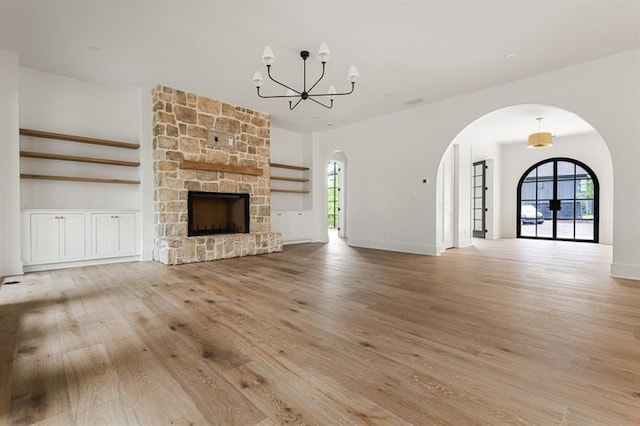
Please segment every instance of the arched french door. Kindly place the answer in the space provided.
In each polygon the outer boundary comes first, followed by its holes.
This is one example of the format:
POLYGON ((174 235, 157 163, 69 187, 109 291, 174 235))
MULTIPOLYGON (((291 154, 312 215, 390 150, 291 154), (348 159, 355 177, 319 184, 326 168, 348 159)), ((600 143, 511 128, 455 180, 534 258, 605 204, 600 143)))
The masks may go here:
POLYGON ((530 167, 522 176, 518 184, 517 225, 517 238, 550 239, 572 241, 598 242, 599 186, 597 177, 588 166, 576 160, 568 158, 552 158, 540 162, 530 167))

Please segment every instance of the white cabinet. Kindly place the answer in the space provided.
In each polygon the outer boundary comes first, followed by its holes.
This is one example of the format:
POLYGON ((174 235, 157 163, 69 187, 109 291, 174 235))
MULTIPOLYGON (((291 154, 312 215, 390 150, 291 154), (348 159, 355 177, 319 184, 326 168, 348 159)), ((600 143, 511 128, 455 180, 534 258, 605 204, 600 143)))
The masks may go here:
POLYGON ((271 231, 281 233, 283 241, 285 241, 285 239, 288 235, 287 217, 286 212, 280 211, 272 211, 271 216, 271 231))
POLYGON ((92 237, 91 250, 91 254, 93 258, 128 256, 136 253, 136 215, 133 213, 93 213, 91 216, 91 233, 92 237))
POLYGON ((139 214, 134 211, 116 211, 62 210, 58 211, 46 210, 24 210, 22 214, 22 258, 27 271, 45 269, 44 264, 49 269, 63 266, 65 264, 90 264, 93 259, 101 263, 110 258, 134 256, 139 254, 139 214))
POLYGON ((39 213, 31 214, 29 219, 30 235, 30 247, 28 263, 45 263, 76 260, 86 258, 85 215, 81 213, 39 213))
POLYGON ((271 217, 271 228, 273 232, 278 232, 282 234, 283 243, 289 243, 311 241, 311 211, 273 211, 271 217))

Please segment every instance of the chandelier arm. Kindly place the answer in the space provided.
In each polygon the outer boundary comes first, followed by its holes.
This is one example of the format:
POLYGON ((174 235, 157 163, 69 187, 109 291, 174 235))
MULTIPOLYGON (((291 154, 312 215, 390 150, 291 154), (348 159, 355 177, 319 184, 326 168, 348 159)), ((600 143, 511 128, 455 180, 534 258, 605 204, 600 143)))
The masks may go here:
POLYGON ((291 110, 295 109, 298 104, 304 99, 300 98, 292 107, 292 103, 291 99, 289 102, 289 106, 290 110, 291 110))
POLYGON ((324 77, 325 73, 325 62, 322 62, 322 73, 318 80, 315 82, 307 92, 311 92, 322 79, 324 77))
POLYGON ((337 96, 348 95, 354 92, 355 84, 355 82, 351 82, 352 86, 351 91, 347 92, 340 93, 336 93, 330 94, 332 93, 318 94, 310 94, 307 96, 312 97, 318 97, 337 96))
POLYGON ((271 76, 270 70, 271 66, 269 65, 267 65, 267 73, 269 78, 276 83, 298 94, 300 94, 302 93, 278 81, 271 76))
POLYGON ((333 105, 333 101, 332 99, 330 105, 327 105, 317 100, 310 97, 308 99, 328 109, 332 109, 333 105))
POLYGON ((351 90, 349 92, 337 93, 334 95, 339 96, 344 95, 348 95, 353 93, 355 88, 355 82, 351 82, 351 90))
POLYGON ((260 92, 260 87, 257 87, 257 93, 260 98, 268 99, 273 98, 296 98, 301 97, 298 95, 289 96, 285 95, 262 95, 260 92))

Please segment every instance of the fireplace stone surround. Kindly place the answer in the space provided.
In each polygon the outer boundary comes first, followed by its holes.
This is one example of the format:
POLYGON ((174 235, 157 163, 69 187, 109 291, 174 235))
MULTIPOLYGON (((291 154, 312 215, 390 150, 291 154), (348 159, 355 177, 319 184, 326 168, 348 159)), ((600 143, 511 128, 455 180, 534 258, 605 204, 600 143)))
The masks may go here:
POLYGON ((152 90, 153 113, 154 221, 154 244, 153 259, 167 265, 174 265, 283 251, 281 234, 271 232, 270 217, 270 119, 268 115, 205 97, 163 86, 157 86, 152 90), (188 237, 188 195, 189 191, 233 193, 245 193, 250 195, 249 233, 220 234, 188 237), (235 140, 234 146, 227 147, 219 144, 212 144, 207 138, 209 130, 233 136, 235 140))

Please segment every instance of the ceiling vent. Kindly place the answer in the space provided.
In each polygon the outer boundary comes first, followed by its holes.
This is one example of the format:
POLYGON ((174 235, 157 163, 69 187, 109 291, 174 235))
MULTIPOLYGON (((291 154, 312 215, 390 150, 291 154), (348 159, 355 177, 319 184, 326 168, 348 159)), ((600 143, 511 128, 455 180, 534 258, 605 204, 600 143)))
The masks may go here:
POLYGON ((403 102, 406 105, 415 105, 420 103, 425 102, 425 99, 421 97, 419 98, 417 98, 403 102))

